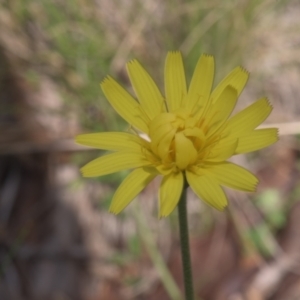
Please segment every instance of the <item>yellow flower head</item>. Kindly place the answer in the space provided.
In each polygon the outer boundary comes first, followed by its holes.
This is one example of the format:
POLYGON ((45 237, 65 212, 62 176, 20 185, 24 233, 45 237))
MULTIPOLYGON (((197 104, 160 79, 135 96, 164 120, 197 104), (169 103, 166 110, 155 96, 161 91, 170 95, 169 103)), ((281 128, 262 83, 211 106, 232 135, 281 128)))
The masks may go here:
POLYGON ((160 216, 168 216, 178 203, 184 184, 185 178, 192 189, 202 200, 219 210, 223 210, 227 205, 227 199, 221 186, 225 186, 244 191, 255 191, 258 181, 256 177, 244 168, 227 161, 233 155, 257 150, 270 145, 278 140, 277 129, 254 129, 268 117, 272 108, 266 98, 260 99, 242 111, 231 117, 232 112, 249 76, 248 72, 240 67, 235 68, 212 92, 214 73, 214 57, 202 54, 197 64, 190 84, 187 89, 181 52, 168 52, 165 65, 165 98, 161 93, 151 77, 135 59, 127 64, 128 74, 136 95, 137 101, 111 77, 107 77, 101 84, 103 92, 114 109, 132 126, 150 138, 146 139, 136 133, 112 132, 85 134, 76 137, 76 141, 81 144, 113 152, 100 157, 85 165, 81 170, 85 177, 101 176, 126 169, 134 169, 121 184, 114 195, 110 209, 112 213, 119 213, 146 187, 153 178, 159 175, 163 176, 159 192, 159 206, 160 216))

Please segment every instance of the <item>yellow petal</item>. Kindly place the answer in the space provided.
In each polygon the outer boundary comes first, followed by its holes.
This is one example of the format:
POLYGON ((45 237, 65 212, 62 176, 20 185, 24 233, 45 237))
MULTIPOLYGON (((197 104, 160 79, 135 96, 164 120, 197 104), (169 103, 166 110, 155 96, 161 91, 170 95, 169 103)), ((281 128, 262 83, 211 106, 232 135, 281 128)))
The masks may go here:
MULTIPOLYGON (((177 118, 172 114, 166 113, 162 113, 159 117, 154 119, 150 124, 149 129, 149 134, 151 141, 151 148, 157 155, 161 150, 164 153, 169 151, 169 147, 171 141, 174 135, 175 131, 175 130, 172 125, 172 121, 173 121, 177 118), (165 149, 166 146, 168 149, 165 149)), ((161 157, 165 156, 161 153, 161 157)))
POLYGON ((266 129, 254 130, 239 138, 238 147, 237 145, 236 152, 237 154, 250 152, 258 150, 266 147, 278 141, 278 129, 276 128, 268 128, 270 129, 266 129))
POLYGON ((226 121, 232 112, 236 105, 237 99, 237 90, 231 86, 229 85, 230 86, 226 86, 214 104, 209 115, 207 115, 208 123, 208 125, 207 125, 209 129, 207 133, 207 136, 209 136, 217 131, 226 121))
POLYGON ((215 178, 220 185, 224 185, 229 187, 235 189, 248 192, 254 192, 258 183, 258 179, 250 172, 244 168, 235 164, 228 162, 221 163, 210 165, 206 165, 203 171, 210 174, 211 176, 215 178))
POLYGON ((93 147, 99 149, 115 151, 140 149, 142 146, 147 144, 147 142, 138 136, 132 134, 121 132, 104 132, 100 133, 83 134, 76 136, 75 141, 79 144, 88 146, 93 147))
POLYGON ((186 168, 189 164, 195 162, 197 157, 197 152, 191 140, 185 136, 183 132, 180 132, 175 135, 175 146, 176 160, 176 164, 178 168, 182 170, 186 168))
POLYGON ((129 76, 131 82, 138 99, 140 103, 144 110, 151 120, 155 118, 159 114, 166 111, 165 107, 164 100, 158 88, 151 77, 147 72, 140 64, 137 60, 133 60, 127 63, 127 69, 129 76))
POLYGON ((188 128, 183 131, 184 135, 187 137, 195 137, 202 141, 204 141, 206 138, 203 132, 200 128, 196 127, 192 128, 188 128))
POLYGON ((118 188, 115 193, 113 197, 112 202, 110 206, 110 212, 117 214, 121 212, 144 188, 157 176, 157 172, 154 171, 154 169, 146 168, 140 168, 131 172, 124 180, 118 188))
POLYGON ((149 133, 151 140, 154 144, 158 143, 165 134, 170 131, 173 130, 172 122, 176 119, 175 115, 167 113, 163 113, 157 118, 156 118, 150 123, 149 128, 149 133))
POLYGON ((206 176, 200 176, 190 171, 186 171, 186 177, 188 182, 190 186, 196 195, 209 205, 221 211, 227 206, 227 199, 225 194, 223 190, 217 183, 213 178, 206 176))
POLYGON ((212 93, 211 96, 212 101, 215 102, 218 98, 226 86, 230 85, 236 89, 237 91, 238 97, 246 85, 249 75, 249 73, 244 69, 240 67, 237 67, 226 76, 217 86, 212 93))
POLYGON ((234 138, 233 138, 229 136, 228 138, 224 138, 218 141, 218 143, 212 147, 211 146, 210 152, 206 160, 210 162, 219 162, 224 161, 228 159, 236 153, 236 149, 238 145, 238 139, 234 138))
POLYGON ((148 133, 148 124, 149 120, 147 116, 143 110, 138 102, 124 89, 112 78, 108 76, 108 77, 104 79, 100 85, 104 94, 112 106, 122 118, 130 124, 143 132, 148 133))
POLYGON ((169 52, 166 59, 165 68, 165 88, 166 98, 168 109, 171 112, 181 107, 182 102, 185 97, 187 93, 185 74, 183 65, 182 56, 180 52, 169 52))
POLYGON ((268 117, 272 110, 272 107, 269 102, 266 98, 263 98, 258 100, 254 103, 245 109, 238 113, 228 120, 227 124, 227 128, 230 132, 236 136, 241 136, 247 132, 255 129, 259 125, 268 117))
MULTIPOLYGON (((162 160, 166 160, 170 153, 170 146, 172 141, 173 141, 175 133, 175 130, 173 129, 166 133, 157 145, 156 149, 155 147, 156 152, 162 160)), ((153 146, 155 146, 154 144, 153 146)))
POLYGON ((204 108, 209 98, 214 78, 214 57, 209 55, 201 55, 196 66, 188 91, 188 107, 193 110, 193 113, 196 113, 200 108, 204 108))
POLYGON ((102 156, 90 162, 80 169, 84 177, 94 177, 101 176, 109 174, 123 170, 128 169, 136 168, 146 166, 151 164, 145 157, 141 152, 118 152, 102 156))
POLYGON ((169 215, 174 209, 177 205, 181 195, 183 187, 184 179, 182 172, 178 172, 180 173, 171 173, 163 178, 160 188, 159 193, 160 217, 164 217, 169 215))

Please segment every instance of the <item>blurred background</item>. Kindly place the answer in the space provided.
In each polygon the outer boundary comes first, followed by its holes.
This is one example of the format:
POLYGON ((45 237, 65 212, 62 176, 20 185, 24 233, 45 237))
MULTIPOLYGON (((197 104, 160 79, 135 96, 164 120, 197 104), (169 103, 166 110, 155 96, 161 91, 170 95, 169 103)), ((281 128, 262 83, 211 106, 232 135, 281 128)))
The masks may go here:
POLYGON ((197 299, 208 300, 300 300, 300 143, 299 139, 300 127, 297 123, 300 113, 300 3, 296 0, 213 0, 209 1, 157 0, 0 0, 0 300, 84 300, 147 299, 151 300, 182 299, 182 275, 176 210, 168 219, 157 220, 157 194, 159 179, 151 183, 138 198, 118 217, 107 213, 113 193, 128 172, 123 172, 99 178, 83 179, 79 172, 80 166, 103 153, 81 147, 72 142, 76 133, 125 130, 129 127, 112 109, 99 88, 100 81, 109 73, 130 91, 125 65, 129 59, 138 58, 162 89, 164 61, 168 50, 180 50, 183 54, 188 81, 201 52, 213 54, 216 60, 216 83, 237 65, 241 65, 251 72, 250 80, 239 101, 238 111, 262 96, 267 96, 275 108, 267 123, 280 123, 280 141, 275 145, 250 155, 236 156, 234 161, 252 170, 261 180, 257 193, 249 194, 227 191, 231 203, 226 213, 220 213, 206 206, 190 191, 188 203, 193 270, 197 299))

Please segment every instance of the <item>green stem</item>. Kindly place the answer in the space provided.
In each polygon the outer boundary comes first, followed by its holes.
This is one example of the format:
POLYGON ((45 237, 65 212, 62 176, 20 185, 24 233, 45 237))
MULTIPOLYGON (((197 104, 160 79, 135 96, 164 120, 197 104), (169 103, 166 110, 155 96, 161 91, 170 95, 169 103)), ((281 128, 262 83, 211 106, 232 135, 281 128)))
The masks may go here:
POLYGON ((182 191, 182 193, 178 205, 178 212, 179 222, 180 234, 181 250, 183 270, 185 293, 186 300, 194 300, 193 284, 192 277, 191 261, 190 257, 189 238, 188 226, 187 215, 187 207, 186 203, 187 193, 187 187, 185 186, 182 191))

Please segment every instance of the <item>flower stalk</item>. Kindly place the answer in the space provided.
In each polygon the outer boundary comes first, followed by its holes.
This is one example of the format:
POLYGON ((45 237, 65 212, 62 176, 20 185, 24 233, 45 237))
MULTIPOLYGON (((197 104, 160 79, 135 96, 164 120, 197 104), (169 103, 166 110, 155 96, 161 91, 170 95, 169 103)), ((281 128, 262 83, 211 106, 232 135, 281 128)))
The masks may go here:
POLYGON ((182 191, 181 196, 178 205, 178 213, 179 223, 180 235, 181 251, 183 271, 183 275, 185 290, 185 300, 194 300, 194 295, 192 275, 191 260, 190 256, 189 237, 188 227, 187 212, 187 187, 186 183, 182 191))

